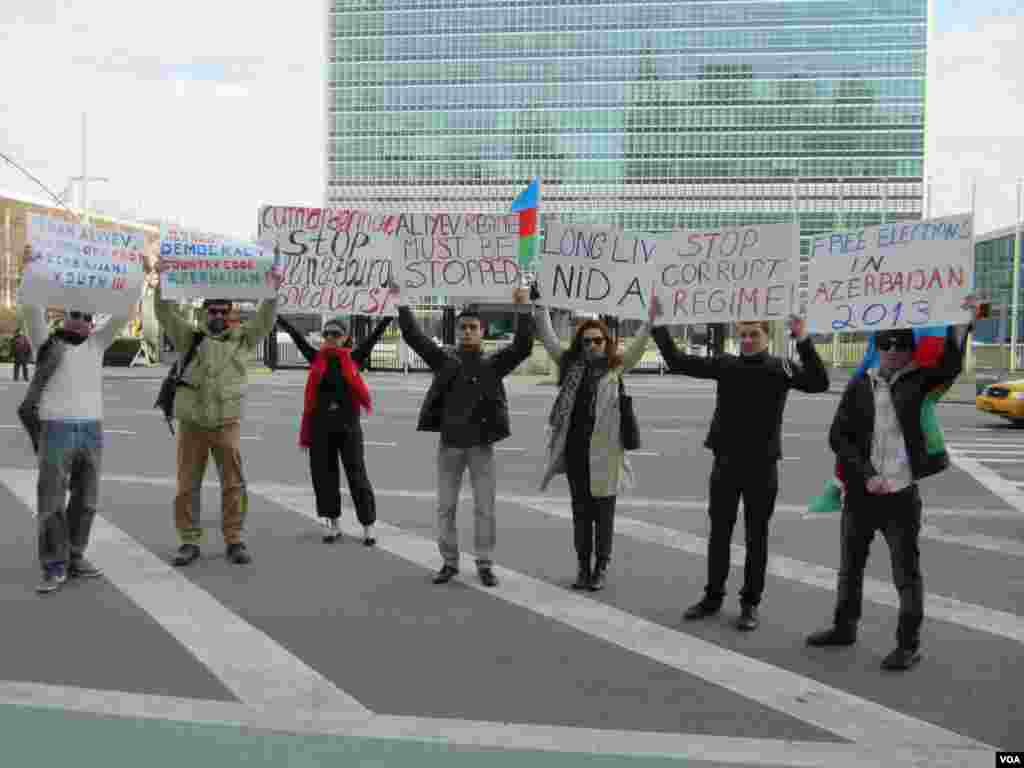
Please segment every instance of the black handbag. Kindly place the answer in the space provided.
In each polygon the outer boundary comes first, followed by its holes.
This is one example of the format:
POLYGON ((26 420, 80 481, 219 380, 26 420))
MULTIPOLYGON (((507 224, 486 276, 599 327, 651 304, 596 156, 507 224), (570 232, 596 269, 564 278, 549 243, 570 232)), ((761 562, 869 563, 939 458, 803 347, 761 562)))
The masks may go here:
POLYGON ((640 440, 638 424, 633 406, 633 399, 625 393, 622 374, 619 378, 619 391, 621 426, 621 440, 624 451, 636 450, 640 448, 640 440))

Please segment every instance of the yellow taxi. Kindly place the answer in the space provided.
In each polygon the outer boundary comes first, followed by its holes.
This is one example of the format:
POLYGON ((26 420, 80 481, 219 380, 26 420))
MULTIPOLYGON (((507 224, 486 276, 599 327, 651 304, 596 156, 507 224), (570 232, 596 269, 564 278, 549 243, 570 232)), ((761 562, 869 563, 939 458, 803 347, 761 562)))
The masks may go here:
POLYGON ((976 406, 978 410, 1008 419, 1016 423, 1024 423, 1024 380, 1013 380, 994 383, 986 387, 976 398, 976 406))

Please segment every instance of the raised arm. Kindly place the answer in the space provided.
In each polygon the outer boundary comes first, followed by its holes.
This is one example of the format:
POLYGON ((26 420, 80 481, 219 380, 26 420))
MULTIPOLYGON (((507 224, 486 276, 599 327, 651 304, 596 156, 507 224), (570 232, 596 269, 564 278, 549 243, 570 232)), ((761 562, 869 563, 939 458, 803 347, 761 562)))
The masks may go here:
POLYGON ((671 373, 706 379, 719 379, 722 369, 722 360, 717 357, 703 357, 687 354, 680 351, 664 326, 657 326, 651 333, 665 363, 669 368, 671 373))
POLYGON ((790 367, 791 385, 795 389, 808 393, 820 393, 829 391, 830 382, 827 370, 816 350, 813 341, 806 336, 798 340, 796 347, 800 362, 787 361, 790 367))
POLYGON ((552 325, 549 308, 541 304, 535 304, 534 313, 536 320, 536 330, 546 351, 556 365, 560 365, 564 351, 552 325))
POLYGON ((645 322, 641 325, 629 346, 625 350, 623 355, 622 370, 627 372, 636 366, 641 360, 650 340, 650 324, 645 322))
POLYGON ((126 316, 112 316, 101 326, 93 331, 92 335, 98 345, 105 350, 109 348, 137 314, 137 309, 133 307, 130 314, 126 316))
POLYGON ((534 325, 531 314, 521 311, 517 306, 518 321, 516 332, 512 343, 492 356, 492 363, 496 374, 500 379, 510 374, 525 360, 530 356, 533 347, 534 325))
POLYGON ((352 354, 352 358, 360 368, 364 366, 369 359, 373 349, 383 335, 385 331, 391 323, 392 318, 387 317, 380 320, 370 335, 359 344, 354 350, 352 354))
POLYGON ((158 281, 148 299, 153 302, 153 312, 161 327, 170 338, 178 355, 184 355, 191 341, 193 330, 193 325, 185 316, 182 310, 176 303, 163 299, 159 282, 158 281))
POLYGON ((290 337, 298 350, 306 360, 307 362, 312 363, 317 353, 317 351, 296 328, 292 325, 282 316, 277 316, 276 322, 290 337))
POLYGON ((938 366, 931 368, 921 368, 922 379, 929 389, 939 386, 951 385, 962 372, 969 336, 974 326, 973 322, 966 326, 949 326, 946 331, 946 337, 943 355, 938 366))
POLYGON ((447 356, 443 349, 426 336, 421 329, 408 305, 399 305, 399 325, 404 340, 427 364, 434 371, 440 370, 446 362, 447 356))
POLYGON ((245 344, 252 350, 256 349, 260 343, 274 328, 277 310, 277 298, 261 300, 256 312, 244 325, 242 329, 245 344))
POLYGON ((49 332, 46 320, 46 308, 38 305, 25 305, 22 309, 22 317, 26 332, 31 342, 35 354, 37 354, 42 345, 49 338, 49 332))

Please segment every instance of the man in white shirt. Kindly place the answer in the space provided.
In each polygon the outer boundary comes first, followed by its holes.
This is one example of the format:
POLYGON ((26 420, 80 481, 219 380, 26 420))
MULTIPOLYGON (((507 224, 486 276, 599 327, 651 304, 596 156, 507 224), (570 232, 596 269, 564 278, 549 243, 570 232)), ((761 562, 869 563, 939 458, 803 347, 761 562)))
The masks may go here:
POLYGON ((38 557, 44 574, 36 590, 41 594, 54 593, 70 578, 98 577, 102 573, 84 557, 98 501, 103 441, 102 419, 103 415, 102 368, 105 353, 132 318, 128 316, 111 318, 99 328, 94 328, 92 313, 69 310, 62 327, 49 338, 44 307, 25 307, 24 317, 29 336, 38 353, 37 375, 44 367, 44 357, 58 356, 39 400, 40 432, 38 450, 39 473, 37 491, 38 557))

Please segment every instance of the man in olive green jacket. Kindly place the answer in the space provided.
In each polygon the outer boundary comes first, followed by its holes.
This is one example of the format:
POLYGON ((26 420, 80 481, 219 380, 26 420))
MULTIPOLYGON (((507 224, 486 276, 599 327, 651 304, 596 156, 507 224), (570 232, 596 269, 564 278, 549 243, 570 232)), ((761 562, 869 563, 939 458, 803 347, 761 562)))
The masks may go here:
MULTIPOLYGON (((186 356, 197 330, 204 335, 183 375, 174 400, 174 413, 179 423, 177 451, 177 491, 174 504, 175 524, 181 544, 173 563, 178 566, 189 565, 199 557, 203 531, 197 521, 194 507, 211 452, 219 470, 222 492, 222 531, 229 561, 236 564, 251 563, 251 557, 242 539, 247 500, 240 450, 240 426, 247 383, 247 364, 260 342, 273 330, 276 320, 277 298, 262 301, 253 317, 239 327, 230 327, 228 321, 233 306, 230 300, 206 299, 200 321, 204 327, 196 329, 176 303, 162 299, 158 279, 152 279, 153 291, 150 295, 156 319, 170 338, 181 360, 186 356)), ((269 278, 276 287, 280 285, 280 275, 269 278)))

